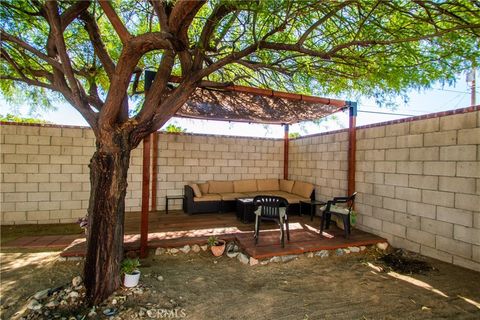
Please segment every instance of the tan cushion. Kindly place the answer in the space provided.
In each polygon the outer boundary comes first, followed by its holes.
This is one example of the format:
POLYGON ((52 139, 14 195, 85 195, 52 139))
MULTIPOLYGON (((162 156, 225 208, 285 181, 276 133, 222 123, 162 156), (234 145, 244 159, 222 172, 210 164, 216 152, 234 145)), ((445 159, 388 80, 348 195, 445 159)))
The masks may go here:
POLYGON ((251 180, 243 180, 233 181, 234 192, 254 192, 258 191, 257 186, 257 181, 253 179, 251 180))
POLYGON ((288 194, 288 193, 284 195, 280 195, 284 198, 290 203, 288 204, 295 204, 300 202, 301 201, 307 201, 311 199, 307 198, 301 197, 300 196, 293 194, 288 194))
POLYGON ((258 179, 257 182, 258 191, 273 191, 280 190, 279 184, 279 180, 277 179, 258 179))
POLYGON ((218 194, 203 194, 202 197, 194 197, 194 202, 215 201, 221 201, 221 196, 218 194))
POLYGON ((200 183, 202 184, 198 184, 199 188, 203 195, 204 194, 209 193, 209 184, 207 183, 200 183))
POLYGON ((306 198, 310 198, 311 195, 313 190, 314 190, 314 185, 310 183, 295 181, 292 191, 292 193, 300 196, 306 198))
POLYGON ((286 180, 280 180, 279 183, 279 190, 284 191, 290 193, 292 192, 292 189, 294 185, 294 181, 286 180))
POLYGON ((208 181, 209 187, 209 193, 232 193, 234 192, 233 183, 232 181, 208 181))
POLYGON ((202 197, 202 193, 198 185, 196 184, 190 184, 190 186, 193 190, 195 198, 196 197, 202 197))
POLYGON ((242 198, 246 196, 242 193, 221 193, 220 195, 222 200, 226 201, 230 201, 234 200, 238 198, 242 198))

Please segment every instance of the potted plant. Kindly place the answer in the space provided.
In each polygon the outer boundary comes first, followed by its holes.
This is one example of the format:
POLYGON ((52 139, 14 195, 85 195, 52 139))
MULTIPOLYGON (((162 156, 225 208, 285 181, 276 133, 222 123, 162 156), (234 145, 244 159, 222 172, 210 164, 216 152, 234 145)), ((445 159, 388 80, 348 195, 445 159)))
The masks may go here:
POLYGON ((138 268, 140 265, 138 258, 136 259, 127 258, 122 261, 121 268, 121 270, 124 275, 124 286, 127 287, 134 287, 138 284, 140 277, 140 270, 139 272, 138 268))
POLYGON ((212 236, 208 238, 208 244, 210 247, 211 251, 214 256, 218 257, 222 255, 225 249, 226 242, 223 240, 219 240, 216 236, 212 236))

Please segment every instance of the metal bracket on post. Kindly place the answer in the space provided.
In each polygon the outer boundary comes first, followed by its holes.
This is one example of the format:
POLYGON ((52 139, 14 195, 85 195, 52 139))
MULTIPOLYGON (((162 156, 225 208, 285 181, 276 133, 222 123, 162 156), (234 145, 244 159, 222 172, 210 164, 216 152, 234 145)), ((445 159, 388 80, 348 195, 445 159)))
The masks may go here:
POLYGON ((350 101, 346 101, 346 107, 347 107, 349 111, 349 115, 350 117, 354 116, 356 117, 358 113, 357 102, 350 101))

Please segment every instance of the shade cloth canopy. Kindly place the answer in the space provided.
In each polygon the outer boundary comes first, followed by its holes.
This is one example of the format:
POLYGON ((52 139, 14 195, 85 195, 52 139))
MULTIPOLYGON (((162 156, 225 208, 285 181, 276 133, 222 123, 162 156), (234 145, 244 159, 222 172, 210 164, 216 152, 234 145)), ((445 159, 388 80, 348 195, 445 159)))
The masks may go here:
MULTIPOLYGON (((223 86, 218 83, 210 82, 211 86, 206 86, 197 88, 186 103, 178 110, 175 116, 179 117, 208 120, 243 122, 269 124, 290 124, 318 119, 342 110, 347 106, 347 102, 342 100, 323 98, 250 87, 233 85, 229 86, 223 86)), ((155 77, 155 72, 146 70, 145 75, 145 89, 149 89, 155 77)), ((181 78, 174 76, 170 76, 170 83, 179 83, 181 78)))

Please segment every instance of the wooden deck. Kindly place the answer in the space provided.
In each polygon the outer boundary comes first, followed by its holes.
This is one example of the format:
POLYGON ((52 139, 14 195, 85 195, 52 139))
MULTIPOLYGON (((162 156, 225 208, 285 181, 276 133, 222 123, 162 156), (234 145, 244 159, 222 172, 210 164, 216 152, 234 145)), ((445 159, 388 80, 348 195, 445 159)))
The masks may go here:
MULTIPOLYGON (((214 235, 228 241, 236 241, 247 254, 257 259, 262 259, 276 256, 296 254, 307 252, 376 244, 387 240, 375 235, 354 229, 349 239, 343 238, 343 231, 334 227, 324 232, 322 238, 319 234, 320 219, 316 217, 312 222, 308 216, 290 216, 290 241, 285 241, 285 249, 280 246, 279 230, 276 224, 264 222, 261 228, 259 243, 255 245, 253 237, 254 224, 244 224, 237 220, 234 213, 188 215, 180 211, 170 211, 168 215, 163 212, 154 212, 149 214, 149 230, 148 245, 150 249, 159 247, 170 248, 196 244, 205 244, 209 236, 214 235)), ((125 250, 138 250, 140 245, 140 213, 127 213, 125 220, 125 250)), ((81 256, 85 255, 85 238, 75 240, 60 254, 64 257, 81 256)))

